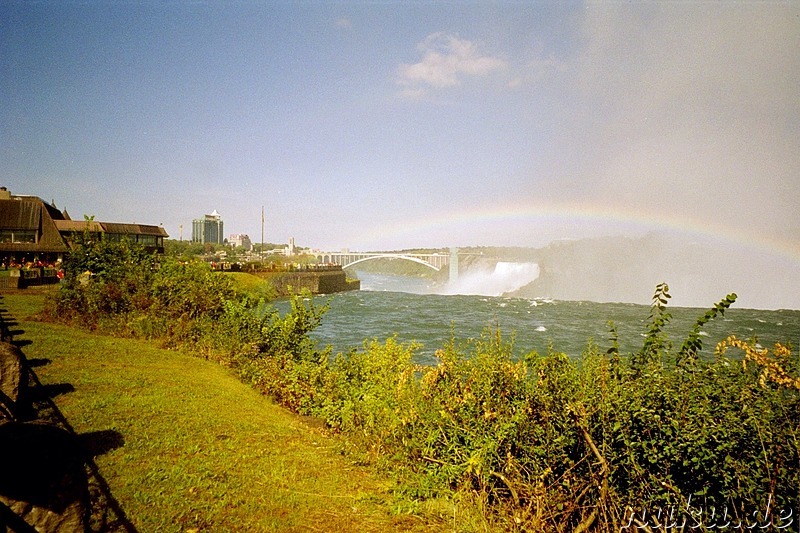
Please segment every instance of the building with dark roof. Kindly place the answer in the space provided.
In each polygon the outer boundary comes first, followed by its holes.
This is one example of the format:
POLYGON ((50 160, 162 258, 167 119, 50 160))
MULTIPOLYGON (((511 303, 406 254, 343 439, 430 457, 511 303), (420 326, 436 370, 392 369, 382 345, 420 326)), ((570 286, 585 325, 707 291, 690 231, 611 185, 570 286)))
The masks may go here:
POLYGON ((90 220, 72 221, 66 211, 59 211, 53 204, 49 204, 40 198, 32 196, 14 195, 5 187, 0 187, 0 258, 6 266, 13 263, 22 264, 40 261, 50 263, 62 260, 64 255, 69 252, 71 239, 74 234, 88 231, 106 239, 117 241, 125 239, 144 245, 149 250, 163 253, 164 240, 168 235, 163 227, 150 225, 102 222, 90 220))

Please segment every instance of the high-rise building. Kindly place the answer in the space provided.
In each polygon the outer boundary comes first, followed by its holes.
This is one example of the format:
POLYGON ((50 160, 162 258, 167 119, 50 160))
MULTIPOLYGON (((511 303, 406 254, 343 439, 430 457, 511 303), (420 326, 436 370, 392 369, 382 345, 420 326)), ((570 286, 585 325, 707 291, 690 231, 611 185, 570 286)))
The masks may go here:
POLYGON ((206 214, 202 219, 193 219, 192 230, 192 242, 206 243, 223 244, 223 222, 219 213, 215 210, 210 214, 206 214))

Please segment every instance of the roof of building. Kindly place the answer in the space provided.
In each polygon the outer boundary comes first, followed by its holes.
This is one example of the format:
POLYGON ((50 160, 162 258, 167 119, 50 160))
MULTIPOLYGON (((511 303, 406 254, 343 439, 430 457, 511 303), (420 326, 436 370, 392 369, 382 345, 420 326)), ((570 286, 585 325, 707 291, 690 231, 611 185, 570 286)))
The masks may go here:
POLYGON ((27 232, 35 231, 39 233, 38 242, 3 242, 0 247, 4 251, 33 252, 68 252, 69 247, 62 236, 63 233, 90 231, 90 232, 129 235, 148 235, 165 238, 169 236, 163 227, 152 225, 104 222, 89 220, 71 220, 68 214, 57 209, 54 204, 49 204, 40 198, 33 196, 12 195, 6 188, 0 187, 0 230, 27 232))
POLYGON ((118 223, 100 222, 106 233, 123 234, 153 235, 155 236, 168 237, 168 235, 163 227, 159 226, 124 223, 118 223))
POLYGON ((8 230, 39 231, 41 225, 41 236, 38 243, 4 243, 3 248, 24 252, 31 251, 56 252, 63 252, 69 250, 54 223, 53 217, 63 218, 61 212, 49 205, 39 198, 35 197, 14 197, 10 199, 0 199, 0 229, 8 230), (48 216, 43 216, 44 210, 48 216))
POLYGON ((0 200, 0 227, 9 229, 28 230, 38 230, 41 217, 41 204, 36 202, 28 201, 12 200, 0 200))
POLYGON ((94 232, 104 232, 100 222, 96 221, 88 221, 84 220, 80 221, 76 220, 55 220, 53 221, 59 232, 80 232, 87 231, 94 232))
POLYGON ((55 220, 54 223, 60 232, 79 232, 88 231, 96 233, 107 233, 125 235, 151 235, 164 237, 168 237, 164 227, 131 223, 115 223, 95 221, 87 221, 55 220))

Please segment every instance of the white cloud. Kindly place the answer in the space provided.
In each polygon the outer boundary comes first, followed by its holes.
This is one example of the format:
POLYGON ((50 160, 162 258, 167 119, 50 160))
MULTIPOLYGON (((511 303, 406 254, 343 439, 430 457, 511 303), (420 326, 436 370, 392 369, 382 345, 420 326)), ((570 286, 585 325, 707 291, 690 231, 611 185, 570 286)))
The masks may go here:
POLYGON ((336 26, 342 28, 347 29, 351 29, 352 27, 352 22, 349 18, 345 17, 339 17, 335 22, 336 26))
POLYGON ((449 34, 439 32, 430 35, 417 46, 422 55, 420 62, 412 64, 402 64, 398 69, 398 84, 404 87, 401 95, 418 97, 422 95, 430 88, 441 89, 460 85, 464 77, 485 77, 493 71, 502 69, 507 65, 503 59, 486 55, 481 55, 476 44, 449 34))

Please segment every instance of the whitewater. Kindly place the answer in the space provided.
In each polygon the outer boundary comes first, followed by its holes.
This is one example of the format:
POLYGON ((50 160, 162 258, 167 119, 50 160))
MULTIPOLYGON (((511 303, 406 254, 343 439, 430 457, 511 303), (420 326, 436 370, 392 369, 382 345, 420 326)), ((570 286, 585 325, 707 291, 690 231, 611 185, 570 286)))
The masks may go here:
POLYGON ((497 262, 492 269, 479 269, 467 271, 454 281, 448 283, 438 290, 434 289, 432 293, 447 295, 467 295, 500 296, 514 291, 534 281, 539 276, 539 266, 535 263, 497 262))

